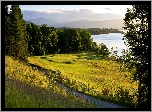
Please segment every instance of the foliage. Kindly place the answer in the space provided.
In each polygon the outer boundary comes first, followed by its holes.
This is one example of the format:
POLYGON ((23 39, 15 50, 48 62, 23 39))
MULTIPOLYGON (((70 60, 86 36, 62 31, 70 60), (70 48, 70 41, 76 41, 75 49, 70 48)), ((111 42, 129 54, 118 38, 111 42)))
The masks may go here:
POLYGON ((41 43, 43 42, 41 42, 43 38, 42 39, 42 34, 39 26, 38 26, 33 23, 29 23, 28 25, 27 23, 27 30, 26 28, 27 32, 28 46, 29 54, 32 55, 30 54, 38 55, 42 55, 43 53, 43 45, 41 48, 41 43))
POLYGON ((89 33, 87 30, 80 29, 78 30, 81 38, 81 51, 86 51, 91 49, 91 47, 93 40, 91 37, 90 31, 89 33))
POLYGON ((103 56, 101 57, 108 58, 110 53, 108 48, 106 46, 106 44, 105 46, 102 42, 99 46, 99 54, 101 54, 103 56))
POLYGON ((138 108, 148 108, 148 103, 149 105, 148 97, 151 95, 148 93, 150 88, 149 85, 150 74, 148 74, 148 51, 150 46, 148 44, 148 22, 148 13, 149 8, 148 5, 133 5, 133 8, 131 9, 128 8, 125 16, 124 21, 125 26, 124 29, 129 30, 125 34, 126 45, 130 48, 130 52, 129 50, 131 56, 130 57, 126 62, 129 63, 130 68, 132 68, 134 66, 136 67, 136 71, 133 75, 135 80, 139 82, 138 91, 138 108))
POLYGON ((91 51, 98 53, 99 49, 99 47, 96 42, 92 42, 91 47, 91 51))
MULTIPOLYGON (((43 40, 42 38, 42 43, 44 50, 43 48, 44 52, 48 53, 52 53, 60 51, 59 50, 59 49, 57 45, 58 41, 58 37, 57 32, 54 28, 50 28, 45 24, 43 24, 43 26, 42 24, 40 28, 41 30, 43 40)), ((45 55, 45 53, 42 54, 45 55)))
POLYGON ((40 27, 32 23, 28 23, 27 26, 27 31, 28 47, 29 53, 35 55, 43 55, 51 53, 59 53, 57 52, 63 53, 67 53, 74 52, 91 50, 94 51, 98 50, 98 45, 94 42, 93 41, 92 37, 91 39, 91 35, 87 30, 79 29, 73 29, 75 28, 67 29, 58 29, 51 27, 49 27, 45 24, 41 25, 40 27))
POLYGON ((7 28, 8 28, 9 37, 8 39, 6 35, 5 37, 7 38, 5 38, 7 43, 6 42, 7 48, 7 54, 11 56, 13 56, 18 59, 25 61, 27 60, 28 52, 28 48, 27 48, 28 46, 26 38, 26 25, 24 20, 23 19, 23 15, 21 13, 21 8, 20 10, 19 5, 12 5, 10 10, 11 10, 9 14, 9 20, 8 24, 6 23, 7 28))
POLYGON ((8 28, 9 17, 8 10, 8 5, 5 5, 5 54, 7 55, 8 54, 9 44, 10 44, 9 41, 9 34, 8 30, 9 26, 8 28))

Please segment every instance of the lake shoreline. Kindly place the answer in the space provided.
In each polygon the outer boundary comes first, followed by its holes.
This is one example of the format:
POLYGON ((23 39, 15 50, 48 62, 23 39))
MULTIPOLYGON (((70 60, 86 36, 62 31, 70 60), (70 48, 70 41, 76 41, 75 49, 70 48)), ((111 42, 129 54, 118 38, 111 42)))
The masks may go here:
MULTIPOLYGON (((124 43, 124 40, 121 40, 124 38, 124 34, 120 33, 110 33, 108 34, 102 34, 96 35, 92 35, 90 36, 94 39, 92 40, 98 44, 98 45, 102 43, 106 45, 110 52, 112 47, 115 49, 113 50, 118 50, 118 56, 121 56, 123 54, 121 53, 123 49, 127 50, 128 49, 124 43), (117 46, 117 49, 116 48, 117 46)), ((126 30, 123 30, 123 32, 126 32, 126 30)))

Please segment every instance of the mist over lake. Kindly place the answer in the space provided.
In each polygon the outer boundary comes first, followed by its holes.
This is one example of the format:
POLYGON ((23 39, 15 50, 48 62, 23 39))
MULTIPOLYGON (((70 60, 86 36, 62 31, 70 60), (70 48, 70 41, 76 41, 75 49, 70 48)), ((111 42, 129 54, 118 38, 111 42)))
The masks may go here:
MULTIPOLYGON (((107 47, 109 50, 110 52, 111 50, 111 49, 113 46, 115 51, 117 46, 117 48, 119 57, 120 56, 123 54, 121 53, 124 48, 126 51, 127 48, 125 44, 124 45, 124 40, 122 40, 124 35, 125 34, 117 33, 108 33, 110 34, 105 34, 95 35, 91 35, 91 37, 92 37, 94 42, 96 42, 99 46, 100 43, 104 43, 107 47)), ((122 31, 126 32, 127 31, 121 30, 122 31)))

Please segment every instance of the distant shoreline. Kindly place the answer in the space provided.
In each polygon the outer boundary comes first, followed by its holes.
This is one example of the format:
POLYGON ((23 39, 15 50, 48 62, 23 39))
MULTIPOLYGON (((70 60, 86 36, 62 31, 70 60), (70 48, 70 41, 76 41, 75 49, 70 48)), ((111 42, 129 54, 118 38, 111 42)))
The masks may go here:
POLYGON ((91 35, 98 35, 103 34, 116 33, 123 33, 123 31, 116 31, 118 32, 114 32, 102 33, 91 33, 90 31, 91 35))

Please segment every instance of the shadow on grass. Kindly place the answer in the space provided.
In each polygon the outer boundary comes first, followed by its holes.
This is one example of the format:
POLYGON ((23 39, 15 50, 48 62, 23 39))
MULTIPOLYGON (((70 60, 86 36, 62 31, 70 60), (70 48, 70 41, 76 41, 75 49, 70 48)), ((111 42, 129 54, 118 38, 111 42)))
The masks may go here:
POLYGON ((103 59, 101 55, 94 52, 88 52, 85 54, 80 53, 75 55, 79 58, 75 58, 77 59, 81 59, 94 60, 102 60, 103 59))
POLYGON ((73 62, 66 61, 68 62, 62 62, 66 64, 71 64, 73 62))
POLYGON ((39 57, 42 59, 48 59, 45 57, 39 57))
POLYGON ((55 62, 56 61, 50 60, 47 61, 51 62, 55 62))
MULTIPOLYGON (((9 83, 9 84, 14 86, 15 87, 19 90, 22 91, 25 95, 30 94, 37 94, 41 91, 38 91, 41 89, 43 91, 47 91, 45 90, 47 89, 36 86, 33 86, 24 82, 20 81, 21 80, 11 79, 6 77, 5 79, 5 83, 9 83)), ((46 96, 48 96, 47 93, 46 96)))
POLYGON ((33 68, 33 69, 38 68, 36 69, 41 70, 45 71, 50 70, 45 68, 44 68, 40 66, 33 64, 29 63, 27 64, 33 68))
MULTIPOLYGON (((14 96, 16 98, 12 99, 5 99, 5 104, 6 108, 19 108, 14 106, 16 106, 16 104, 10 104, 13 102, 17 103, 19 107, 26 108, 30 107, 31 108, 36 108, 37 106, 37 108, 41 105, 43 108, 54 107, 56 108, 57 106, 55 105, 62 105, 58 107, 61 107, 59 108, 65 107, 67 108, 69 106, 70 102, 73 103, 74 99, 69 102, 69 99, 63 95, 61 94, 56 93, 52 91, 51 90, 36 86, 33 86, 29 84, 23 82, 19 80, 7 78, 6 76, 5 80, 5 84, 7 84, 6 89, 6 90, 10 88, 13 92, 14 88, 18 92, 22 93, 23 98, 26 98, 24 99, 17 99, 20 97, 14 96), (24 106, 26 107, 22 106, 25 105, 25 102, 28 102, 28 99, 25 99, 28 97, 33 99, 32 101, 34 102, 30 102, 29 105, 24 106), (50 105, 50 103, 47 104, 46 99, 50 99, 52 102, 55 101, 57 101, 50 105), (44 105, 41 103, 45 102, 44 105), (15 100, 17 101, 14 101, 15 100)), ((12 94, 6 94, 6 97, 10 97, 8 96, 12 94)), ((78 105, 78 102, 77 103, 78 105)))
MULTIPOLYGON (((33 69, 38 70, 44 72, 42 71, 46 72, 50 72, 54 74, 60 75, 62 73, 60 71, 55 69, 53 70, 47 69, 37 65, 29 63, 28 65, 32 67, 33 69)), ((44 73, 44 75, 45 75, 45 74, 44 73)))

